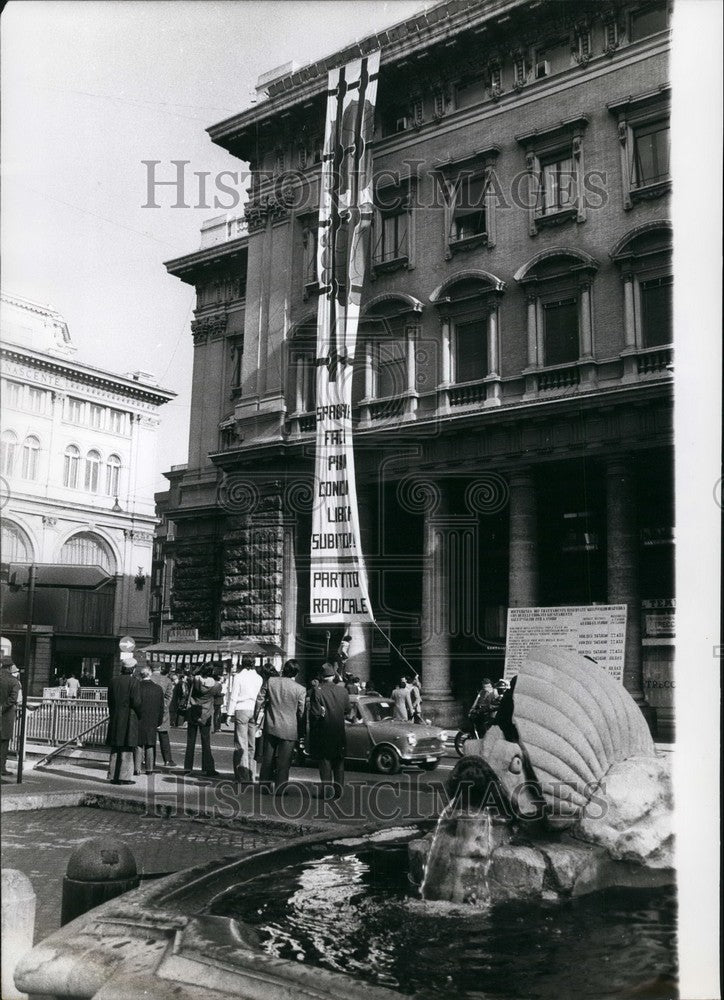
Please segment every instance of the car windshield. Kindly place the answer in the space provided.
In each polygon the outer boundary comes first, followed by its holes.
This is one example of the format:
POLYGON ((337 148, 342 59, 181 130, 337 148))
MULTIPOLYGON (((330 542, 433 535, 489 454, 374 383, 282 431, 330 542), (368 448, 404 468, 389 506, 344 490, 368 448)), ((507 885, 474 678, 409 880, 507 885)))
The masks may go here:
POLYGON ((375 722, 393 719, 393 704, 388 701, 370 701, 368 702, 360 703, 359 706, 362 716, 365 720, 375 722))

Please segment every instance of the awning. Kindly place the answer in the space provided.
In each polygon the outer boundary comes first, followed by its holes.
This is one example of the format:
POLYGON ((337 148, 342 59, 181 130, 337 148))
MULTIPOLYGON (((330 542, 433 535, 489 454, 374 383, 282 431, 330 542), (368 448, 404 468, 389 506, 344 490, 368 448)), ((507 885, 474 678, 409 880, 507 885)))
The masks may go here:
POLYGON ((224 660, 238 661, 244 653, 259 658, 285 655, 285 651, 275 644, 242 639, 229 639, 227 640, 200 640, 193 642, 168 642, 151 645, 141 651, 150 662, 193 665, 203 662, 220 662, 224 660))

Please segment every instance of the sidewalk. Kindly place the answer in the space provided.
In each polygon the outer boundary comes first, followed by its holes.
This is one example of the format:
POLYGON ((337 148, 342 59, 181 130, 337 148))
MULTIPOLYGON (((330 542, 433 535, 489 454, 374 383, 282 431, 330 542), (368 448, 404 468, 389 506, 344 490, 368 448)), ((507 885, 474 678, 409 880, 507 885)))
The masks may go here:
POLYGON ((246 828, 241 820, 232 828, 222 828, 210 821, 181 817, 168 818, 82 806, 75 806, 10 813, 3 815, 0 855, 3 868, 19 869, 30 878, 37 896, 35 942, 42 940, 59 927, 63 877, 71 854, 78 845, 92 837, 117 837, 126 842, 134 854, 140 876, 151 877, 172 873, 210 860, 242 856, 251 851, 282 843, 291 836, 277 828, 260 829, 259 824, 246 828))

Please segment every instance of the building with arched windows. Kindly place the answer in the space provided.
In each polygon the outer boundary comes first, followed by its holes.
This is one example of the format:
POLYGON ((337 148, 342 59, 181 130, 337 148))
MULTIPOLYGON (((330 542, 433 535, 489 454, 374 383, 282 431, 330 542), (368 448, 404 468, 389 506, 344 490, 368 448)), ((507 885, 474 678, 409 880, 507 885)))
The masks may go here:
POLYGON ((509 607, 626 604, 628 612, 624 682, 661 734, 670 731, 674 602, 672 229, 669 220, 669 3, 665 0, 448 1, 312 65, 265 76, 258 103, 209 128, 210 138, 250 169, 251 183, 243 217, 221 216, 203 227, 201 249, 166 263, 169 273, 195 287, 193 402, 188 465, 171 471, 162 509, 174 532, 167 621, 200 629, 202 636, 243 635, 274 641, 308 664, 318 664, 326 645, 325 630, 308 625, 310 528, 314 483, 316 275, 315 255, 328 70, 381 49, 374 139, 375 205, 353 378, 356 478, 372 604, 393 645, 373 628, 353 630, 352 668, 383 690, 405 669, 396 649, 421 673, 425 713, 454 725, 485 674, 500 677, 509 607))
MULTIPOLYGON (((87 671, 104 683, 111 677, 120 637, 128 633, 140 641, 149 640, 149 607, 153 533, 156 522, 153 498, 153 473, 159 408, 175 394, 157 387, 143 372, 120 376, 79 362, 65 320, 54 311, 27 300, 2 293, 2 417, 0 471, 3 500, 1 515, 3 565, 12 564, 16 582, 27 579, 21 568, 32 563, 67 567, 68 586, 36 587, 33 620, 33 691, 37 692, 58 674, 87 671), (89 568, 101 568, 101 585, 94 571, 91 586, 89 568)), ((25 663, 27 591, 3 579, 3 634, 11 638, 17 662, 25 663)))

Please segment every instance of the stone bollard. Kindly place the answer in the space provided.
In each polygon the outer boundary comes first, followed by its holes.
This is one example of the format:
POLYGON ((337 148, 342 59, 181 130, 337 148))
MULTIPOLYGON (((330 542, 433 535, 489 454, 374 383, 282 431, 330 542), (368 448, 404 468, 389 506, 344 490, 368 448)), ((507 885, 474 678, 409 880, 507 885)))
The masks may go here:
POLYGON ((14 970, 21 958, 33 948, 36 902, 36 897, 30 881, 22 872, 10 869, 2 869, 2 907, 1 936, 2 940, 1 959, 1 995, 4 1000, 26 1000, 26 995, 17 990, 14 983, 14 970))
POLYGON ((134 855, 122 840, 110 837, 89 839, 74 850, 70 857, 62 888, 61 927, 89 910, 121 894, 138 887, 139 881, 134 855))

